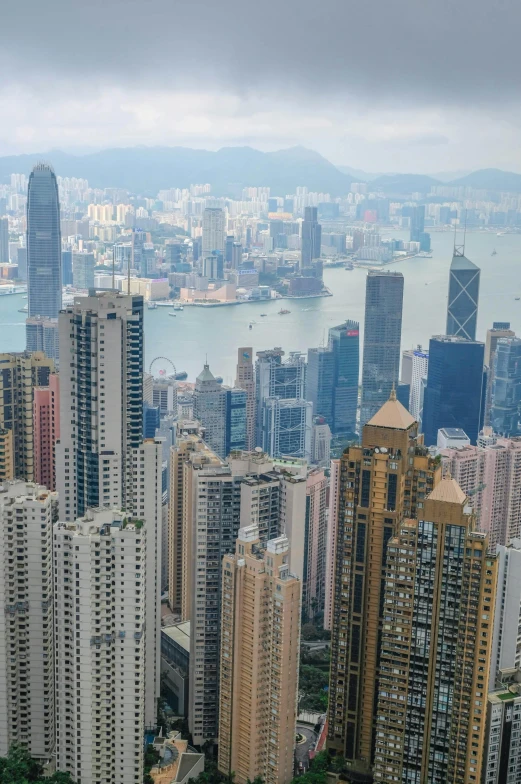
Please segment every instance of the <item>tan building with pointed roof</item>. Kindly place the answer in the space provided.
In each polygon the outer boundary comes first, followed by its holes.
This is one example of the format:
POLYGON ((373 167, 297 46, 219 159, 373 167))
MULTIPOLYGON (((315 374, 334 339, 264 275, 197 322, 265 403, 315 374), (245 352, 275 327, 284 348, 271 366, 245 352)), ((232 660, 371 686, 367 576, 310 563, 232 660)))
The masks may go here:
POLYGON ((474 519, 466 496, 454 479, 446 478, 439 482, 427 499, 418 520, 405 520, 389 543, 385 581, 374 770, 374 781, 389 784, 406 782, 442 782, 446 784, 471 784, 481 782, 486 730, 486 712, 493 633, 497 572, 497 557, 487 555, 488 540, 485 534, 474 532, 474 519))
POLYGON ((392 392, 389 399, 364 427, 361 445, 347 448, 340 460, 339 481, 332 486, 334 495, 330 507, 337 522, 333 570, 332 647, 328 725, 328 749, 342 756, 370 781, 374 757, 377 688, 380 675, 380 655, 379 646, 382 630, 383 591, 388 543, 397 532, 404 519, 414 517, 422 512, 425 499, 440 479, 440 469, 423 444, 423 437, 418 434, 418 424, 392 392))

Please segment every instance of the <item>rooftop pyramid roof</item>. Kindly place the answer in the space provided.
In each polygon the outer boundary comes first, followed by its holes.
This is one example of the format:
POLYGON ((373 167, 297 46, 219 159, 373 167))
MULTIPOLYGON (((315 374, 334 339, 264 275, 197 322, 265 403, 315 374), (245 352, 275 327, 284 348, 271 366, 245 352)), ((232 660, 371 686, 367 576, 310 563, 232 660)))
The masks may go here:
POLYGON ((389 399, 367 423, 368 425, 372 426, 403 430, 407 430, 416 421, 406 408, 396 399, 396 393, 393 387, 389 399))

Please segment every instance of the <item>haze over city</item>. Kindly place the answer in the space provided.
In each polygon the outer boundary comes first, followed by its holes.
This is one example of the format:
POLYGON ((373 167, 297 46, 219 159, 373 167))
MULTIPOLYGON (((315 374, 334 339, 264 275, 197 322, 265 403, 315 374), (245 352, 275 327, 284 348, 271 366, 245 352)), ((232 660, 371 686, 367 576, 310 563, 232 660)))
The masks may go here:
POLYGON ((513 0, 379 0, 267 0, 23 1, 3 7, 0 22, 0 616, 0 784, 521 784, 521 84, 518 61, 521 6, 513 0))
POLYGON ((316 150, 333 162, 373 172, 408 171, 430 173, 492 167, 521 171, 519 143, 521 119, 517 40, 521 11, 516 0, 464 0, 427 3, 414 0, 376 0, 369 5, 353 1, 267 0, 262 6, 230 0, 219 3, 158 0, 146 3, 95 0, 87 4, 56 0, 43 4, 35 1, 4 4, 0 35, 2 128, 0 132, 0 153, 45 152, 54 148, 81 151, 128 145, 179 145, 212 149, 245 144, 267 151, 300 144, 316 150))

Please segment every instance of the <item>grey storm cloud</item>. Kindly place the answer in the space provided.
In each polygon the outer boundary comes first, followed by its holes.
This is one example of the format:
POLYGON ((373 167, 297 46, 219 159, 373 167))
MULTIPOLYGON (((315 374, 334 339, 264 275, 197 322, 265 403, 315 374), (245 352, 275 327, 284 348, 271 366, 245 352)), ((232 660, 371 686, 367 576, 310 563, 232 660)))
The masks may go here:
POLYGON ((484 106, 520 97, 519 34, 521 27, 521 2, 515 0, 299 0, 124 0, 5 0, 0 25, 0 64, 3 84, 12 80, 20 84, 45 82, 51 90, 62 82, 143 86, 148 85, 175 90, 229 90, 243 95, 253 91, 325 97, 350 96, 392 104, 484 106))

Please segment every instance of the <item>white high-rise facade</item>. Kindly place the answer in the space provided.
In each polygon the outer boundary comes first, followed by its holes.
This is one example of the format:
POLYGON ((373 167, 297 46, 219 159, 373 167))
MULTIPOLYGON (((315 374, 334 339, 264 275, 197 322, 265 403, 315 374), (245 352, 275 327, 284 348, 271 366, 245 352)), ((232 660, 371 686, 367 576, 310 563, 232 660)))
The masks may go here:
POLYGON ((83 515, 88 507, 126 508, 127 486, 129 482, 129 452, 140 445, 142 439, 143 401, 143 297, 100 292, 93 296, 76 298, 73 306, 66 309, 59 315, 60 353, 65 358, 60 375, 60 439, 56 445, 56 468, 61 520, 72 521, 83 515))
POLYGON ((84 517, 72 522, 54 524, 54 541, 56 664, 56 760, 58 771, 68 771, 78 784, 138 784, 142 781, 146 666, 146 537, 142 523, 126 517, 126 513, 113 510, 89 510, 84 517))
POLYGON ((428 369, 428 361, 429 357, 428 352, 424 351, 419 347, 413 352, 412 363, 412 372, 409 401, 409 410, 415 420, 421 423, 423 408, 422 380, 427 377, 428 369))
POLYGON ((143 298, 101 290, 94 295, 75 299, 74 305, 61 313, 59 319, 60 349, 69 360, 63 364, 60 376, 60 439, 56 444, 56 470, 61 522, 73 522, 93 509, 122 509, 143 521, 147 540, 146 613, 146 629, 145 724, 155 724, 160 684, 160 614, 162 491, 162 445, 160 440, 152 439, 143 440, 143 298))
POLYGON ((202 230, 202 251, 203 257, 207 254, 211 254, 217 251, 224 254, 226 238, 226 216, 224 211, 220 208, 206 208, 203 213, 202 230))
POLYGON ((49 760, 53 754, 55 738, 53 596, 52 569, 52 518, 57 506, 57 496, 40 485, 13 480, 0 485, 0 539, 3 555, 0 571, 0 599, 2 607, 0 614, 0 756, 5 757, 11 744, 18 743, 26 746, 31 756, 42 761, 49 760))

